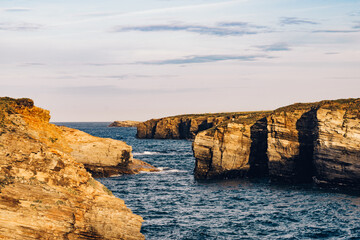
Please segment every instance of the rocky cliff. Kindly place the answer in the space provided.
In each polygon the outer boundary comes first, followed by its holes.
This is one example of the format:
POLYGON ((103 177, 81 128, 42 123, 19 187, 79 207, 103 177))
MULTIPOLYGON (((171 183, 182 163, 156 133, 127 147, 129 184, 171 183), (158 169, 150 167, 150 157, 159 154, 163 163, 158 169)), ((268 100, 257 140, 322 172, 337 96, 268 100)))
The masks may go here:
POLYGON ((269 175, 272 180, 277 180, 295 182, 313 182, 326 185, 343 185, 360 188, 360 99, 346 99, 348 100, 325 101, 306 104, 295 104, 266 113, 254 113, 253 116, 248 116, 246 121, 240 120, 225 123, 200 133, 196 137, 193 145, 194 155, 196 159, 195 177, 201 179, 252 176, 264 176, 269 175))
POLYGON ((136 121, 132 121, 126 120, 128 121, 115 121, 108 126, 109 127, 138 127, 136 126, 142 122, 136 121))
POLYGON ((226 122, 208 130, 201 132, 197 135, 193 144, 193 151, 196 159, 195 174, 195 178, 200 179, 227 178, 243 177, 249 175, 256 176, 267 172, 267 161, 265 160, 266 154, 262 154, 266 151, 266 140, 267 136, 266 123, 266 118, 267 112, 254 112, 241 119, 226 122))
MULTIPOLYGON (((122 200, 117 198, 104 186, 92 178, 80 161, 91 164, 106 150, 99 150, 104 146, 109 149, 117 148, 121 155, 115 157, 121 162, 131 162, 131 148, 123 143, 104 141, 76 130, 56 127, 48 122, 50 117, 48 111, 35 107, 31 99, 22 99, 0 98, 0 239, 145 239, 140 232, 142 218, 134 214, 127 208, 122 200), (86 161, 86 155, 90 160, 86 161), (84 148, 79 147, 84 144, 84 148)), ((115 159, 111 156, 107 161, 114 163, 115 159)))
POLYGON ((202 131, 213 127, 221 123, 226 121, 233 120, 246 117, 250 113, 220 113, 218 114, 182 115, 157 119, 153 119, 140 123, 137 127, 137 138, 145 138, 152 139, 150 138, 161 139, 194 139, 197 133, 202 131))

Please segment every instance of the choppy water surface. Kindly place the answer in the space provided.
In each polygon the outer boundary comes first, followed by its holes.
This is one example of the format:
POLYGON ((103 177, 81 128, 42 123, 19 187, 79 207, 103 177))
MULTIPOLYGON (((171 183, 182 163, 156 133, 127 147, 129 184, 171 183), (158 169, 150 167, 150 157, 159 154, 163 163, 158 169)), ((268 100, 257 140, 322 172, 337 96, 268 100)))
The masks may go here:
POLYGON ((360 198, 358 193, 344 193, 316 188, 309 185, 280 185, 270 184, 266 179, 260 180, 239 180, 200 182, 193 179, 194 159, 192 153, 190 141, 180 140, 141 140, 135 138, 136 128, 107 128, 107 123, 61 123, 64 125, 84 131, 96 136, 116 139, 125 141, 133 147, 134 157, 145 161, 164 170, 158 173, 147 173, 136 175, 114 177, 99 180, 105 185, 118 197, 124 199, 127 205, 135 213, 142 216, 145 221, 142 228, 142 233, 149 239, 299 239, 360 239, 360 198))

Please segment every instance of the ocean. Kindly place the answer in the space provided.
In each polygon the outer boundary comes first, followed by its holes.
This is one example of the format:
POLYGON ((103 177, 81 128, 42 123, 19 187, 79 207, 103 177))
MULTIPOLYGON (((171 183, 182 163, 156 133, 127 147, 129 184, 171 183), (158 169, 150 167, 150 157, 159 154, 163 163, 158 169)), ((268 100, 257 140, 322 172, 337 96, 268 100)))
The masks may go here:
POLYGON ((97 179, 112 191, 115 196, 125 200, 126 205, 135 213, 143 217, 144 221, 141 232, 145 235, 146 239, 202 239, 206 240, 219 239, 360 239, 360 193, 326 189, 320 188, 310 184, 303 185, 281 184, 270 183, 269 179, 251 179, 204 181, 198 181, 194 179, 193 172, 195 161, 191 149, 192 142, 187 140, 170 140, 136 139, 136 128, 107 128, 108 123, 93 123, 56 123, 81 130, 95 136, 115 139, 123 141, 132 146, 134 158, 143 160, 161 169, 159 173, 146 173, 97 179))

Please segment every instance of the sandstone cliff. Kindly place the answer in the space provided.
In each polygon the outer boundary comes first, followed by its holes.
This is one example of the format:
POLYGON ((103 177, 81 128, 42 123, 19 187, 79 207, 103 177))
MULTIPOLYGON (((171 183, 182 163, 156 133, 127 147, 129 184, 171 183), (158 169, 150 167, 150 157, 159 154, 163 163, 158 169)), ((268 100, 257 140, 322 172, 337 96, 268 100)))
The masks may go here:
POLYGON ((266 151, 266 138, 267 134, 266 125, 266 118, 267 112, 254 112, 243 118, 221 124, 211 129, 199 133, 196 137, 193 143, 193 151, 196 159, 195 174, 195 178, 202 179, 243 177, 249 175, 256 176, 267 173, 267 162, 263 153, 266 151))
POLYGON ((182 115, 157 119, 153 119, 140 123, 137 127, 137 138, 145 138, 152 139, 150 138, 161 139, 194 139, 197 133, 202 131, 213 127, 220 124, 220 123, 234 119, 237 119, 246 117, 248 113, 220 113, 218 114, 182 115))
POLYGON ((142 122, 136 121, 132 121, 126 120, 128 121, 115 121, 108 126, 109 127, 138 127, 136 126, 142 122))
MULTIPOLYGON (((91 176, 85 169, 83 164, 77 161, 81 159, 86 162, 85 156, 90 157, 91 153, 100 154, 103 150, 96 151, 96 145, 104 144, 110 148, 116 146, 120 152, 129 152, 127 156, 118 157, 119 161, 131 161, 131 149, 126 145, 107 142, 78 131, 65 128, 60 128, 48 123, 50 117, 48 111, 35 107, 31 99, 22 99, 0 98, 0 239, 145 239, 140 232, 142 218, 134 214, 127 208, 122 200, 115 198, 107 188, 95 180, 91 176), (89 144, 82 149, 76 144, 83 144, 89 139, 89 144), (72 135, 72 131, 79 137, 72 135)), ((110 158, 108 162, 116 160, 110 158)), ((91 164, 93 159, 89 159, 91 164)))
POLYGON ((200 179, 251 176, 264 176, 269 175, 272 180, 276 180, 296 182, 309 182, 314 181, 319 184, 330 185, 344 185, 360 189, 360 99, 346 99, 348 100, 325 101, 307 104, 296 104, 281 108, 269 113, 259 113, 249 117, 247 121, 238 121, 225 123, 200 133, 196 137, 193 145, 194 155, 196 159, 195 177, 200 179))

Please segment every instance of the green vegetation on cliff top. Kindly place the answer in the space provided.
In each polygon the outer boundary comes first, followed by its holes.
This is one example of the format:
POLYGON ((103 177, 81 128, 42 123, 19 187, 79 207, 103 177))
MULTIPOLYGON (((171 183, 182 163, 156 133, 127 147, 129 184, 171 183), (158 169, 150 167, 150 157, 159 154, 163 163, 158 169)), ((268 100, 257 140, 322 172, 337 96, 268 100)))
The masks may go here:
POLYGON ((33 100, 27 98, 13 99, 15 98, 5 97, 0 97, 0 127, 3 128, 8 124, 11 122, 7 119, 7 117, 8 115, 16 113, 16 107, 25 106, 23 107, 28 107, 32 108, 34 105, 34 104, 33 100))

